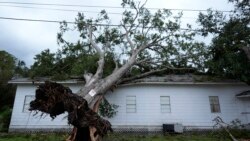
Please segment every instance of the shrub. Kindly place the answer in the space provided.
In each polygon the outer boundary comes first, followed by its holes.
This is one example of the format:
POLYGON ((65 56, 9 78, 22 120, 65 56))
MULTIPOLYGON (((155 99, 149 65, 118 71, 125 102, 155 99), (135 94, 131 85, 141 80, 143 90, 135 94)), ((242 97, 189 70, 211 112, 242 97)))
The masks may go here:
POLYGON ((9 128, 10 120, 12 111, 13 110, 7 107, 4 107, 0 112, 0 132, 4 132, 8 131, 8 126, 9 128))

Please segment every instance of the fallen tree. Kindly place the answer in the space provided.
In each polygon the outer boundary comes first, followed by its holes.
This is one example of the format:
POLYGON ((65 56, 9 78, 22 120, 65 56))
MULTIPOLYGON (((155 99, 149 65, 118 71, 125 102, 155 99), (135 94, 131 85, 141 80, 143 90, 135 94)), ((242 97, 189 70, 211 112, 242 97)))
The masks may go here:
MULTIPOLYGON (((35 101, 31 103, 31 110, 36 110, 51 114, 52 118, 65 111, 69 112, 68 122, 75 126, 74 132, 77 132, 75 136, 80 140, 80 133, 76 131, 84 130, 83 127, 89 127, 89 130, 91 141, 95 141, 100 139, 106 134, 107 130, 111 130, 109 122, 99 117, 96 113, 100 103, 107 91, 122 83, 150 75, 155 73, 178 70, 187 71, 202 70, 205 49, 204 44, 194 41, 195 33, 189 24, 186 28, 181 28, 181 21, 180 23, 181 14, 174 16, 169 10, 163 9, 152 14, 148 9, 144 8, 146 2, 142 4, 129 0, 123 0, 122 5, 125 10, 119 25, 112 25, 108 15, 105 10, 101 11, 100 16, 95 19, 86 19, 83 14, 79 14, 76 20, 76 29, 80 34, 80 40, 76 43, 70 43, 63 38, 64 33, 70 29, 67 24, 67 22, 63 22, 61 26, 61 31, 58 35, 58 42, 64 46, 64 52, 70 51, 69 53, 56 55, 63 56, 71 55, 70 58, 76 58, 81 55, 84 56, 93 56, 97 57, 97 63, 92 65, 96 65, 96 70, 92 72, 82 70, 81 72, 85 80, 85 85, 81 87, 77 95, 73 95, 69 89, 65 89, 57 84, 47 82, 38 88, 35 101), (111 54, 113 57, 115 66, 109 74, 104 75, 105 65, 105 59, 111 54), (133 70, 139 71, 139 74, 133 74, 133 70), (43 101, 41 104, 39 99, 43 101), (63 109, 58 108, 63 106, 63 109)), ((33 68, 40 65, 40 70, 44 73, 46 66, 53 66, 58 64, 53 62, 53 55, 48 51, 36 56, 37 60, 33 68)), ((76 60, 64 66, 59 66, 58 73, 72 64, 79 62, 76 60)), ((67 58, 61 58, 60 64, 66 62, 67 58)), ((83 65, 88 62, 81 61, 78 65, 83 65)), ((49 68, 48 72, 53 71, 55 68, 49 68)), ((72 136, 71 140, 75 140, 72 136)))

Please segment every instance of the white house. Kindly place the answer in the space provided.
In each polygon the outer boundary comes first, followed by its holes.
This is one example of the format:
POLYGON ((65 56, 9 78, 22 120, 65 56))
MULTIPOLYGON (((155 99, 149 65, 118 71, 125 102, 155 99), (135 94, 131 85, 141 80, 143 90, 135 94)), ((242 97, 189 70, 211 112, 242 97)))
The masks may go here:
MULTIPOLYGON (((150 131, 157 131, 162 130, 162 124, 173 124, 178 123, 188 128, 212 128, 214 124, 213 119, 218 116, 228 123, 236 119, 238 119, 244 124, 250 123, 250 95, 249 93, 250 87, 244 83, 233 81, 205 81, 200 77, 196 77, 192 75, 170 75, 163 77, 151 77, 144 79, 140 79, 120 86, 112 92, 109 92, 106 97, 110 103, 118 105, 117 113, 113 118, 107 119, 111 122, 114 129, 142 129, 150 131)), ((34 98, 36 86, 40 83, 36 82, 34 85, 31 80, 23 79, 17 79, 15 80, 11 80, 9 83, 17 84, 17 88, 13 111, 11 121, 9 128, 9 132, 18 131, 55 130, 59 130, 72 128, 67 123, 66 113, 57 117, 53 122, 49 116, 40 117, 40 113, 34 116, 28 110, 29 102, 34 98)), ((70 81, 58 82, 71 88, 73 92, 77 92, 83 84, 82 82, 74 80, 68 80, 70 81)))

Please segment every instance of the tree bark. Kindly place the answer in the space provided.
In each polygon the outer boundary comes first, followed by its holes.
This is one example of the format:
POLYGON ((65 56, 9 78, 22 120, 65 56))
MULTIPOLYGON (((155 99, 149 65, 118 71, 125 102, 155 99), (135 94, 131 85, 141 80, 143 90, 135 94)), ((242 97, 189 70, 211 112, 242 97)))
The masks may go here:
POLYGON ((250 47, 244 47, 242 48, 246 55, 249 61, 250 61, 250 47))
MULTIPOLYGON (((96 135, 95 137, 95 132, 97 131, 95 127, 89 127, 89 129, 91 141, 101 141, 101 139, 100 135, 96 135)), ((104 97, 100 97, 96 103, 95 104, 92 110, 97 113, 99 108, 99 106, 103 98, 104 97)))

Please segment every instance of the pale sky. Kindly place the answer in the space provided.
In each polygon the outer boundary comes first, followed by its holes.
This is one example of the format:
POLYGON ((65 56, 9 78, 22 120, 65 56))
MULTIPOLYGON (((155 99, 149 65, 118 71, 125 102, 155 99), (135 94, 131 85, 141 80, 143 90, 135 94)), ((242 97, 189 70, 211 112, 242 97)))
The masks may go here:
MULTIPOLYGON (((56 36, 59 31, 59 23, 30 22, 24 21, 17 21, 0 19, 0 50, 4 50, 15 56, 17 58, 26 62, 27 66, 32 65, 34 61, 33 59, 35 55, 48 48, 53 52, 60 48, 57 44, 56 36)), ((0 17, 19 18, 33 19, 52 20, 56 20, 60 21, 64 20, 73 22, 76 17, 77 12, 62 11, 58 11, 45 9, 40 9, 28 8, 27 7, 49 8, 60 9, 64 9, 85 11, 100 12, 103 8, 70 7, 47 6, 35 5, 22 5, 2 3, 1 2, 45 3, 50 4, 63 4, 78 5, 101 6, 121 6, 121 0, 55 0, 51 1, 47 0, 16 0, 6 1, 0 0, 0 17), (16 7, 12 6, 21 6, 26 8, 16 7)), ((151 8, 183 9, 205 9, 211 8, 214 10, 221 10, 225 11, 232 10, 233 8, 232 4, 228 3, 228 0, 148 0, 146 7, 151 8)), ((198 12, 183 11, 183 23, 189 23, 194 25, 197 18, 198 12)), ((105 8, 107 12, 120 13, 122 12, 122 9, 115 9, 105 8)), ((84 12, 85 16, 96 18, 97 13, 84 12)), ((113 22, 117 22, 117 21, 121 16, 117 15, 113 15, 109 14, 113 22)), ((74 38, 73 36, 68 38, 74 38)))

